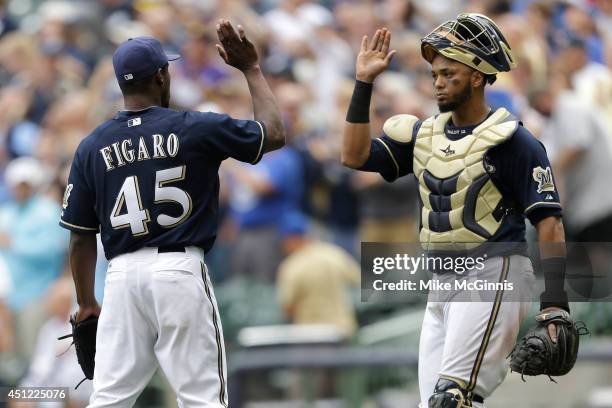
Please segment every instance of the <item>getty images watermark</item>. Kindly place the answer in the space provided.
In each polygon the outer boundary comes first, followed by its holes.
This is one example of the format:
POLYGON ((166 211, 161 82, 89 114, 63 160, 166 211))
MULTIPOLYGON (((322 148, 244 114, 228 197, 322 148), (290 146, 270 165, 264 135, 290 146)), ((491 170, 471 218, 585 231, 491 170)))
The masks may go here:
MULTIPOLYGON (((507 302, 528 302, 537 300, 544 288, 539 266, 539 253, 530 251, 526 243, 488 244, 484 247, 453 251, 437 252, 425 250, 420 244, 400 244, 362 243, 362 301, 415 301, 427 299, 431 301, 491 301, 498 297, 507 302)), ((596 245, 567 243, 567 259, 566 290, 570 296, 570 301, 603 301, 612 300, 612 244, 596 245), (601 262, 608 254, 610 262, 601 262)), ((543 247, 535 245, 537 251, 543 247)))
POLYGON ((374 291, 403 291, 424 293, 434 291, 438 292, 477 291, 497 291, 501 290, 514 291, 514 282, 504 279, 500 281, 490 281, 484 277, 486 273, 488 255, 476 256, 433 256, 424 254, 412 255, 405 252, 395 254, 391 256, 377 256, 372 259, 371 272, 378 277, 373 279, 371 287, 374 291), (438 277, 424 278, 418 275, 419 271, 435 271, 438 277), (448 280, 441 276, 452 274, 457 275, 448 280), (469 274, 482 275, 473 279, 467 279, 469 274))

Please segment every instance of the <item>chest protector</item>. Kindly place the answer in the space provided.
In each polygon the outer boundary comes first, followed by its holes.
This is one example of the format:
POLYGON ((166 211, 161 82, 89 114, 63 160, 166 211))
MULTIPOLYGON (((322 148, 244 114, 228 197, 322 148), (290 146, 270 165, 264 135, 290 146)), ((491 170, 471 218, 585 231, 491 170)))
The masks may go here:
POLYGON ((413 171, 418 181, 420 198, 422 203, 420 241, 424 249, 434 251, 454 251, 474 248, 487 241, 499 228, 503 219, 498 213, 502 207, 502 195, 493 183, 487 170, 484 158, 488 150, 510 138, 518 126, 518 122, 506 109, 500 108, 471 133, 454 142, 445 136, 444 128, 451 116, 450 112, 431 117, 424 121, 417 134, 414 143, 413 171))

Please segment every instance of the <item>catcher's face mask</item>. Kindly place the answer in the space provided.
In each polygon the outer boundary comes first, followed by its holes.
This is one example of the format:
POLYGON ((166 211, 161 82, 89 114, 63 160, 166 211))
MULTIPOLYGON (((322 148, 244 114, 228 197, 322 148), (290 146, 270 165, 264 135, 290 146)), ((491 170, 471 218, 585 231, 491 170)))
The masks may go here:
POLYGON ((490 76, 489 83, 494 82, 496 73, 509 71, 517 66, 512 52, 503 35, 495 23, 490 19, 482 14, 470 13, 464 13, 457 16, 457 18, 443 23, 421 40, 421 54, 430 64, 437 53, 462 63, 490 76))

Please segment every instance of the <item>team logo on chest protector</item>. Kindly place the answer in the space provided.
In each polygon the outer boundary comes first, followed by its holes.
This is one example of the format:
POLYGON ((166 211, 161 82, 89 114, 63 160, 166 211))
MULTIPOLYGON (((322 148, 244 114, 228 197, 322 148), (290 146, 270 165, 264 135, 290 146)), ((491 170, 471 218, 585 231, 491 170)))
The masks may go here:
POLYGON ((447 157, 451 156, 455 154, 455 150, 452 149, 450 143, 445 149, 441 149, 439 150, 446 154, 444 155, 447 157))
POLYGON ((546 167, 545 169, 539 166, 534 168, 532 174, 533 178, 538 184, 537 191, 538 193, 547 192, 554 192, 555 189, 552 177, 552 172, 550 167, 546 167))

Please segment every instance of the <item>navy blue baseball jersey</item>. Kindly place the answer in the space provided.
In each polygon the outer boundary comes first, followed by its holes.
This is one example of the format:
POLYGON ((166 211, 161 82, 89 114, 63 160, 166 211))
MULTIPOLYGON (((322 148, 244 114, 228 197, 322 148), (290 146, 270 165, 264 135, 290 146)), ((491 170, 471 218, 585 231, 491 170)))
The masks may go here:
MULTIPOLYGON (((542 191, 540 184, 534 177, 534 169, 542 169, 552 176, 551 166, 543 145, 519 122, 517 129, 509 140, 492 148, 485 157, 485 162, 492 169, 489 173, 493 182, 504 198, 513 204, 514 210, 506 215, 498 231, 490 238, 488 242, 525 242, 525 216, 534 225, 548 216, 560 216, 562 212, 557 189, 542 191)), ((389 182, 413 172, 413 157, 414 141, 423 121, 418 121, 413 128, 413 136, 410 142, 401 143, 383 134, 381 138, 389 149, 375 140, 372 141, 370 156, 360 170, 378 172, 389 182)), ((451 140, 458 140, 470 133, 479 125, 464 127, 455 127, 450 120, 445 127, 445 134, 451 140)))
POLYGON ((159 107, 151 107, 140 111, 122 111, 96 129, 80 143, 74 157, 64 198, 60 225, 72 231, 83 233, 100 231, 106 257, 110 259, 120 254, 134 251, 145 246, 196 246, 210 251, 216 237, 218 222, 219 165, 228 157, 254 164, 261 160, 266 134, 263 123, 250 120, 237 120, 223 114, 194 112, 181 112, 159 107))

